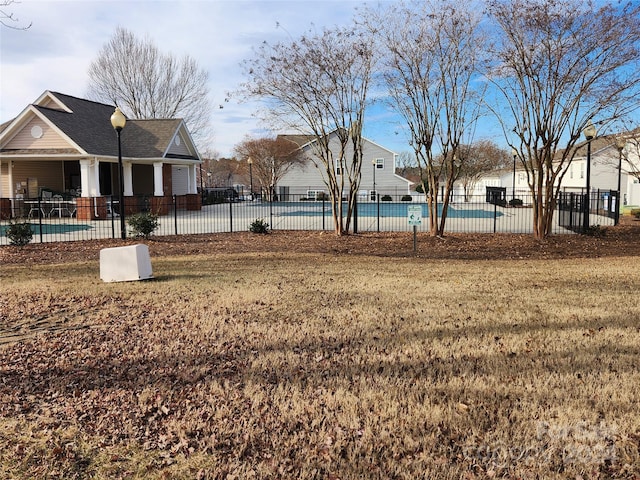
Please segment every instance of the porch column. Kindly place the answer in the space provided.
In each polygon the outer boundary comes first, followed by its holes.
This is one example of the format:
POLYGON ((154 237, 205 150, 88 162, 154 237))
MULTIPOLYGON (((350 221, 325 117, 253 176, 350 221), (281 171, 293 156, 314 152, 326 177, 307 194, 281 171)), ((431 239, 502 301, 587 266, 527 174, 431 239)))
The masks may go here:
POLYGON ((133 191, 132 168, 132 162, 123 162, 123 174, 124 178, 123 180, 124 186, 124 190, 123 192, 124 196, 133 196, 133 191))
POLYGON ((154 171, 154 196, 160 197, 164 196, 163 177, 163 164, 164 163, 160 162, 153 163, 154 171))
POLYGON ((81 197, 95 197, 100 195, 98 185, 99 185, 98 178, 99 170, 97 167, 98 162, 90 159, 82 159, 79 161, 80 165, 81 189, 81 197))
MULTIPOLYGON (((2 188, 3 180, 2 170, 3 162, 4 161, 0 160, 0 198, 4 197, 3 196, 3 190, 2 188)), ((10 173, 9 169, 10 167, 11 161, 7 162, 8 165, 7 172, 8 175, 10 173)), ((12 183, 11 179, 8 184, 9 185, 9 189, 11 190, 13 181, 12 183)), ((12 195, 10 190, 8 197, 11 198, 15 197, 15 195, 12 195)))
POLYGON ((196 165, 191 163, 188 167, 188 193, 192 194, 196 194, 197 192, 197 186, 196 165))

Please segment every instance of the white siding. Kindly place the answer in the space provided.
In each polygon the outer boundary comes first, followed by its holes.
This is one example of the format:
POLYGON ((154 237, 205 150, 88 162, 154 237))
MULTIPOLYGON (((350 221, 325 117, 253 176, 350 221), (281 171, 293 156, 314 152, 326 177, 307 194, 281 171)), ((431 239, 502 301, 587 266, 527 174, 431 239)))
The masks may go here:
MULTIPOLYGON (((376 191, 380 194, 401 195, 409 193, 409 182, 395 174, 395 154, 388 150, 364 138, 363 153, 363 161, 361 169, 361 176, 359 190, 364 193, 373 190, 373 162, 377 159, 382 159, 383 168, 376 168, 375 175, 376 191)), ((280 181, 277 187, 288 187, 291 194, 295 195, 306 194, 308 190, 323 191, 327 192, 328 190, 323 179, 326 178, 326 169, 323 163, 309 152, 310 159, 305 165, 292 168, 280 181), (312 158, 316 158, 315 163, 312 158)), ((331 142, 335 160, 338 161, 339 143, 334 137, 331 142)), ((345 166, 347 169, 352 155, 352 149, 349 145, 345 155, 345 166)), ((345 181, 345 190, 350 186, 345 181)))

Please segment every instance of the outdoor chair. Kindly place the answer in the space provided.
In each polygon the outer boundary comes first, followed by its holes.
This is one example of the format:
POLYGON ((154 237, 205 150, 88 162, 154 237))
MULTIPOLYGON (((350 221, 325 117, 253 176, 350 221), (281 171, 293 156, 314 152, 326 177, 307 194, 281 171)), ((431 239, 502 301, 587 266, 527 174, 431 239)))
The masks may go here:
POLYGON ((66 212, 66 216, 71 216, 71 213, 69 209, 68 204, 61 195, 55 195, 52 197, 51 204, 52 206, 49 212, 50 219, 55 213, 60 218, 62 218, 64 212, 66 212))

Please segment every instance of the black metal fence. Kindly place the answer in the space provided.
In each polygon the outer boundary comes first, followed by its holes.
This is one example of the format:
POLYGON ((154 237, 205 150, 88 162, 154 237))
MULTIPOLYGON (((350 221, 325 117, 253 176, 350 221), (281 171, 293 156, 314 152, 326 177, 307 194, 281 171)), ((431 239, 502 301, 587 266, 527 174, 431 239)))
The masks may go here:
MULTIPOLYGON (((158 236, 221 233, 247 231, 253 222, 261 218, 274 230, 334 230, 331 201, 323 198, 316 200, 302 196, 288 195, 286 201, 265 199, 252 201, 235 199, 222 203, 188 206, 177 197, 169 198, 164 205, 156 198, 136 202, 141 211, 162 212, 158 217, 158 227, 152 235, 158 236)), ((120 237, 120 222, 117 205, 108 205, 102 218, 88 220, 80 219, 72 205, 52 207, 50 202, 36 201, 27 205, 20 199, 4 199, 0 212, 0 245, 8 245, 7 230, 14 221, 29 221, 33 235, 32 242, 49 242, 74 241, 120 237)), ((480 195, 472 197, 452 196, 447 214, 445 231, 451 233, 533 233, 533 215, 529 191, 516 192, 508 202, 496 201, 496 195, 480 195)), ((417 227, 419 232, 429 231, 428 209, 421 194, 391 196, 377 196, 373 201, 365 196, 358 200, 357 215, 351 222, 357 232, 412 231, 417 217, 420 223, 417 227), (409 214, 413 215, 412 224, 408 218, 409 214)), ((583 196, 578 194, 562 194, 557 211, 553 233, 572 233, 580 231, 584 219, 583 196)), ((592 192, 589 225, 614 225, 617 192, 592 192)))

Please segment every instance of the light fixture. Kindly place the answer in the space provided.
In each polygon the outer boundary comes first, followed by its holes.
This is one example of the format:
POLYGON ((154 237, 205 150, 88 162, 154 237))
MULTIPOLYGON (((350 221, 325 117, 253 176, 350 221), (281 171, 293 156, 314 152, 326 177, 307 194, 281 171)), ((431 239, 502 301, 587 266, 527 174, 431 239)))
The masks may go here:
POLYGON ((126 238, 125 218, 124 197, 124 186, 123 184, 124 180, 121 145, 121 132, 126 124, 126 118, 119 108, 117 106, 110 119, 113 127, 117 131, 118 145, 119 182, 119 210, 120 218, 121 240, 126 238))

